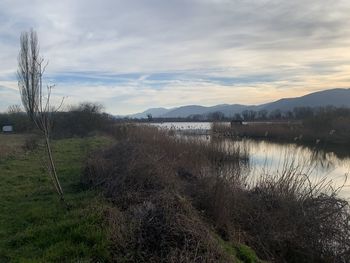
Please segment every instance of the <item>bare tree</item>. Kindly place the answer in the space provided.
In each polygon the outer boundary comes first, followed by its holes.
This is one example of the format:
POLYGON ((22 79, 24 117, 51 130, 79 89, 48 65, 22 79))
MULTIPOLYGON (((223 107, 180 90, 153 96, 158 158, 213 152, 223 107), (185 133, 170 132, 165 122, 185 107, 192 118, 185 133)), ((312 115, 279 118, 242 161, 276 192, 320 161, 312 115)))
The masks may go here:
POLYGON ((58 178, 52 154, 50 139, 52 123, 52 114, 61 107, 63 100, 61 102, 60 106, 56 109, 50 105, 51 93, 53 86, 47 86, 47 90, 43 92, 43 84, 42 80, 47 64, 44 64, 44 59, 39 56, 39 47, 37 33, 31 29, 30 32, 22 32, 20 39, 20 50, 18 58, 18 84, 21 96, 23 106, 29 117, 43 134, 45 141, 45 146, 48 158, 47 165, 47 169, 53 181, 54 186, 61 200, 64 201, 64 196, 62 188, 58 178))
POLYGON ((22 112, 20 105, 14 104, 15 105, 10 105, 8 108, 7 113, 10 114, 17 114, 22 112))

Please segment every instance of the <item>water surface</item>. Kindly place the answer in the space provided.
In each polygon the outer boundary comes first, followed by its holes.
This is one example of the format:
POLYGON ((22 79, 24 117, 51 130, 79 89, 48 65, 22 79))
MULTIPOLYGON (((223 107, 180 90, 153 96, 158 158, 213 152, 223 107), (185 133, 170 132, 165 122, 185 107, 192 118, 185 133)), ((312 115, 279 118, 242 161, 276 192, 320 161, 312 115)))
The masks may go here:
MULTIPOLYGON (((247 139, 237 140, 230 138, 212 138, 208 135, 199 137, 209 142, 213 139, 222 144, 226 148, 239 147, 248 153, 249 159, 243 172, 250 174, 252 180, 262 174, 272 175, 282 172, 287 169, 293 169, 301 176, 308 174, 314 183, 319 183, 323 180, 331 182, 334 188, 344 185, 340 191, 340 195, 350 200, 350 179, 344 184, 350 171, 350 150, 344 147, 339 146, 321 145, 304 145, 292 143, 281 143, 262 140, 257 140, 247 139)), ((208 131, 211 126, 211 122, 166 122, 162 123, 152 123, 162 129, 167 129, 177 131, 208 131)))

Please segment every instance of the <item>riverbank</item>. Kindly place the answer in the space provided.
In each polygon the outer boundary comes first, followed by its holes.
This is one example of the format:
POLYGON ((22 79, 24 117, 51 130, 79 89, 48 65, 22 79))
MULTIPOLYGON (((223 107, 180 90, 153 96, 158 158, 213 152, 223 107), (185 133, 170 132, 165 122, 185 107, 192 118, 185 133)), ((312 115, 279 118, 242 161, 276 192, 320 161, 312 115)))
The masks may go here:
MULTIPOLYGON (((111 237, 113 241, 112 253, 114 262, 248 262, 255 263, 262 262, 247 245, 219 234, 226 232, 227 219, 224 211, 220 215, 214 212, 224 207, 215 205, 216 198, 210 201, 209 196, 202 196, 200 184, 206 180, 197 181, 199 174, 210 168, 207 163, 209 158, 218 162, 227 161, 237 163, 244 159, 236 151, 225 155, 217 146, 202 144, 188 140, 184 142, 171 138, 164 132, 159 131, 154 127, 123 125, 114 129, 113 134, 118 143, 101 151, 93 153, 87 163, 83 177, 87 185, 104 191, 106 197, 113 202, 115 210, 107 216, 114 232, 111 237), (205 214, 209 210, 213 212, 213 218, 205 214), (191 201, 192 197, 198 201, 196 205, 191 201), (213 207, 205 209, 204 205, 213 207), (197 207, 203 205, 203 210, 197 207), (216 222, 210 222, 211 218, 216 222)), ((206 178, 211 181, 215 178, 206 178)))
POLYGON ((287 123, 250 123, 247 125, 235 125, 233 126, 223 125, 219 123, 213 123, 212 128, 212 132, 215 136, 230 137, 234 138, 237 137, 243 138, 244 137, 249 138, 271 140, 287 142, 305 143, 316 146, 319 145, 350 145, 350 136, 346 129, 333 129, 332 127, 320 129, 309 127, 302 123, 287 123))
POLYGON ((60 203, 48 175, 43 168, 39 149, 31 142, 31 135, 20 134, 12 135, 0 135, 0 262, 110 262, 110 241, 108 237, 108 228, 105 222, 104 212, 109 209, 109 203, 96 191, 83 189, 80 181, 82 165, 87 153, 98 148, 110 143, 111 139, 104 137, 76 138, 53 141, 53 149, 59 176, 65 192, 65 197, 70 206, 69 211, 60 203), (30 144, 35 148, 29 149, 30 144))
POLYGON ((303 174, 296 168, 289 168, 278 174, 262 174, 252 186, 240 171, 241 163, 248 157, 243 156, 239 148, 224 149, 213 140, 209 143, 201 140, 182 139, 178 137, 169 137, 167 131, 160 131, 153 127, 122 125, 111 132, 119 143, 93 154, 86 164, 84 175, 85 184, 103 191, 106 197, 114 203, 114 210, 108 217, 113 229, 111 236, 113 243, 113 258, 118 262, 234 262, 240 260, 244 262, 260 262, 257 258, 249 261, 244 252, 248 245, 264 260, 278 262, 344 262, 350 258, 349 240, 350 236, 350 229, 347 223, 350 217, 348 203, 337 196, 337 192, 327 184, 312 184, 307 174, 303 174))
POLYGON ((109 131, 109 137, 91 137, 54 140, 53 147, 59 175, 70 207, 67 211, 58 200, 50 181, 40 162, 40 154, 33 141, 23 137, 0 136, 0 144, 4 150, 0 163, 0 262, 27 261, 40 262, 254 262, 346 262, 350 257, 349 204, 337 196, 337 192, 327 184, 312 184, 307 176, 297 169, 288 168, 279 174, 264 174, 253 184, 248 184, 249 180, 240 170, 249 157, 240 147, 226 147, 214 140, 205 140, 169 136, 168 131, 161 131, 154 127, 138 125, 115 125, 109 131))

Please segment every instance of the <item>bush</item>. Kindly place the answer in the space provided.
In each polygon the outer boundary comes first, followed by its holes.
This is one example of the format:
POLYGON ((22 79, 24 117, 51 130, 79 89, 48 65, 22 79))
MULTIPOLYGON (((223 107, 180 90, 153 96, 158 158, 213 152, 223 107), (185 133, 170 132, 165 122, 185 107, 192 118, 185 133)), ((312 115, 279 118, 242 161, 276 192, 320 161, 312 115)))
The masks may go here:
POLYGON ((82 137, 91 135, 97 132, 105 132, 108 128, 113 122, 113 117, 107 114, 102 112, 102 106, 98 104, 88 103, 82 103, 77 106, 71 107, 69 111, 65 112, 56 112, 53 121, 53 136, 56 138, 60 138, 77 136, 82 137))
MULTIPOLYGON (((52 132, 52 136, 56 138, 63 138, 77 136, 82 137, 91 135, 97 132, 105 132, 114 124, 114 119, 111 115, 104 113, 102 105, 93 103, 82 103, 78 105, 71 107, 68 111, 56 112, 53 113, 52 123, 53 127, 52 132)), ((36 130, 34 123, 29 119, 26 113, 18 111, 19 112, 0 113, 0 128, 5 125, 11 125, 14 127, 14 131, 20 133, 31 133, 36 130)))
MULTIPOLYGON (((116 127, 113 134, 118 138, 118 143, 110 148, 95 153, 87 162, 82 180, 86 185, 103 188, 105 193, 117 206, 116 216, 126 224, 113 234, 116 255, 122 255, 126 261, 152 262, 171 262, 179 258, 185 262, 214 262, 220 259, 233 261, 232 257, 214 236, 219 235, 223 241, 246 244, 253 248, 260 258, 278 262, 347 262, 350 258, 350 220, 349 203, 337 197, 337 193, 324 179, 314 185, 304 171, 285 164, 285 170, 275 175, 263 175, 252 183, 239 171, 248 158, 246 153, 238 148, 227 149, 215 140, 207 141, 170 137, 163 131, 150 127, 128 125, 116 127)), ((239 245, 237 255, 246 262, 254 262, 254 253, 239 245)))
POLYGON ((201 219, 198 213, 181 193, 184 191, 181 180, 173 173, 159 162, 162 157, 158 155, 158 151, 139 144, 136 139, 132 142, 128 141, 122 142, 107 150, 98 153, 89 159, 82 179, 85 184, 103 187, 107 196, 116 204, 117 209, 111 217, 112 224, 118 224, 114 227, 115 231, 111 235, 114 244, 113 252, 117 262, 217 262, 220 258, 230 262, 229 257, 220 246, 210 229, 201 219))

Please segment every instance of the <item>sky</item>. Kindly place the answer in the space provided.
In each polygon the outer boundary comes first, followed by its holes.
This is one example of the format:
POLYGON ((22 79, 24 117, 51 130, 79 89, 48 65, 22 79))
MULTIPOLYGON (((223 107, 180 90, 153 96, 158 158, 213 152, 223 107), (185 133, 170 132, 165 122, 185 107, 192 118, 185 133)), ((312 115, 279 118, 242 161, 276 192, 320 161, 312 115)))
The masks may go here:
POLYGON ((159 107, 174 107, 194 104, 208 106, 225 103, 258 104, 269 102, 284 97, 294 97, 325 89, 350 87, 350 0, 344 0, 175 0, 123 0, 68 0, 52 1, 34 0, 28 1, 0 0, 0 111, 5 111, 10 104, 21 104, 16 77, 20 33, 32 28, 38 33, 41 55, 49 62, 44 78, 46 85, 56 85, 53 91, 54 101, 65 97, 65 107, 81 102, 98 102, 103 104, 107 112, 118 115, 140 112, 148 108, 159 107))

